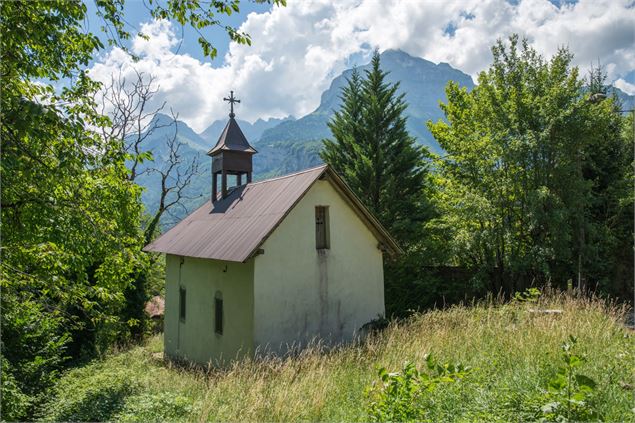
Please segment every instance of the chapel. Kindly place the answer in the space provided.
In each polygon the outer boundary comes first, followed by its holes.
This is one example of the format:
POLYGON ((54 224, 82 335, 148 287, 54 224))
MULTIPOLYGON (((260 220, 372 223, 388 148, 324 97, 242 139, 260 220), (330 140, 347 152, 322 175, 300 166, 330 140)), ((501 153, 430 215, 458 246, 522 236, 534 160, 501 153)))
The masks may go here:
POLYGON ((325 165, 270 179, 254 181, 252 160, 257 151, 249 143, 236 121, 233 106, 237 101, 231 92, 229 99, 231 110, 228 121, 217 142, 208 152, 212 162, 211 199, 146 247, 146 251, 166 253, 166 270, 164 338, 166 356, 206 364, 220 364, 247 355, 281 354, 317 339, 332 345, 354 339, 366 323, 385 315, 383 261, 386 255, 396 255, 401 251, 396 242, 333 169, 325 165))

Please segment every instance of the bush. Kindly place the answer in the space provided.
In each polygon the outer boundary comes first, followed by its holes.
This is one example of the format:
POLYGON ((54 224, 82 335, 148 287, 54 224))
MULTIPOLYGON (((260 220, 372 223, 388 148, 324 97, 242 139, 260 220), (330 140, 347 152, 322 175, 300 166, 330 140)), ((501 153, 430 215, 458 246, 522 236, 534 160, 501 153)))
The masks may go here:
POLYGON ((26 296, 20 298, 5 290, 2 295, 0 359, 2 363, 2 393, 1 398, 2 416, 3 420, 26 420, 30 418, 33 410, 45 397, 48 390, 58 379, 60 370, 66 360, 65 353, 69 338, 64 331, 62 320, 57 314, 44 312, 43 307, 26 296))
POLYGON ((421 421, 428 418, 427 414, 429 397, 438 385, 458 382, 470 373, 471 369, 460 364, 440 364, 429 354, 426 358, 427 372, 421 372, 411 363, 406 363, 401 372, 389 373, 382 366, 378 371, 381 382, 370 389, 367 394, 370 399, 369 414, 372 421, 421 421))
POLYGON ((108 368, 108 372, 99 366, 93 367, 89 367, 69 372, 55 387, 53 396, 40 413, 44 421, 105 421, 114 420, 117 414, 124 409, 127 397, 136 391, 133 373, 122 366, 117 369, 108 368), (96 371, 96 374, 88 374, 88 371, 96 371))
POLYGON ((146 393, 128 398, 124 407, 114 420, 122 422, 139 422, 162 421, 176 421, 191 420, 191 415, 198 409, 194 405, 192 399, 166 391, 155 394, 150 393, 146 393))

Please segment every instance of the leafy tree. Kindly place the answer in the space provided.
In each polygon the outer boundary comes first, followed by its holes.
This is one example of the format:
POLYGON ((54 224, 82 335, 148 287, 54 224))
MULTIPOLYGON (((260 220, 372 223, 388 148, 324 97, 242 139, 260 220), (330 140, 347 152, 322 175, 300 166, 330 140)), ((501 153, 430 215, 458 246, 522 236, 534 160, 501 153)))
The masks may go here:
POLYGON ((321 154, 322 159, 342 175, 351 188, 388 229, 406 246, 415 241, 422 221, 426 219, 429 211, 424 193, 427 171, 425 160, 428 154, 424 147, 415 145, 415 139, 406 131, 406 123, 404 94, 397 94, 399 85, 385 82, 386 72, 380 70, 380 55, 376 51, 372 59, 372 68, 367 71, 363 80, 355 69, 342 93, 342 106, 329 123, 334 140, 324 140, 324 148, 321 154))
MULTIPOLYGON (((56 373, 72 359, 88 357, 118 341, 126 341, 129 326, 137 322, 127 317, 123 293, 146 267, 147 258, 140 252, 145 239, 139 225, 143 210, 140 201, 140 188, 132 181, 125 162, 127 155, 115 140, 102 137, 91 128, 103 128, 112 125, 108 118, 95 111, 94 99, 100 85, 89 78, 85 70, 96 51, 104 47, 98 36, 85 30, 86 5, 78 1, 0 1, 0 76, 2 83, 0 102, 0 136, 2 143, 0 166, 2 245, 1 249, 2 399, 3 418, 21 420, 30 419, 37 404, 56 377, 56 373)), ((175 20, 182 24, 193 25, 198 32, 213 26, 222 26, 235 42, 250 44, 249 36, 223 24, 219 17, 238 11, 239 1, 202 3, 195 1, 169 0, 159 3, 152 0, 147 5, 151 16, 175 20)), ((110 44, 122 45, 132 35, 125 29, 124 0, 96 0, 97 11, 104 21, 103 30, 110 44)), ((217 52, 201 32, 200 43, 206 55, 213 57, 217 52)))
POLYGON ((428 122, 429 129, 448 154, 437 161, 440 176, 437 203, 441 211, 435 225, 445 231, 452 255, 451 263, 469 267, 477 272, 492 290, 518 291, 534 282, 547 281, 564 286, 569 278, 583 285, 596 282, 609 274, 596 267, 596 262, 612 262, 609 238, 616 218, 624 214, 622 203, 623 189, 612 191, 608 187, 616 188, 624 180, 627 170, 623 151, 624 139, 620 132, 621 119, 609 102, 595 105, 589 102, 576 68, 571 66, 572 54, 566 49, 561 49, 548 61, 516 36, 511 36, 508 45, 500 41, 492 48, 494 63, 478 76, 479 85, 470 92, 450 82, 446 90, 448 102, 442 105, 447 121, 428 122), (597 203, 612 204, 603 214, 592 211, 597 203), (605 166, 607 160, 615 162, 615 170, 605 166), (600 174, 605 172, 612 174, 606 179, 600 174), (597 245, 607 245, 598 251, 597 245), (596 151, 606 152, 596 156, 596 151))

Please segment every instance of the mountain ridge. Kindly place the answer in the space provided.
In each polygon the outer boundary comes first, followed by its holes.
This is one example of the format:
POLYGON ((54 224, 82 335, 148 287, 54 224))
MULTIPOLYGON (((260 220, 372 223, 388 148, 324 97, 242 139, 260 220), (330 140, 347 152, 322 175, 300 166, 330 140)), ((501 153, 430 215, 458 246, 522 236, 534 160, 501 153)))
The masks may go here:
MULTIPOLYGON (((380 54, 382 70, 387 71, 386 82, 399 84, 398 92, 403 95, 408 106, 406 112, 408 130, 419 142, 434 151, 439 152, 440 148, 426 127, 427 119, 435 120, 444 118, 438 105, 439 101, 445 101, 445 87, 448 81, 452 80, 469 89, 475 87, 471 77, 445 63, 436 64, 423 58, 414 57, 400 50, 387 50, 380 54)), ((341 91, 354 69, 347 69, 334 79, 327 90, 322 93, 319 106, 311 113, 294 121, 283 123, 264 131, 257 144, 287 141, 297 142, 319 140, 331 136, 327 124, 330 118, 341 103, 340 96, 341 91)), ((370 63, 356 68, 362 73, 370 69, 370 63)))
MULTIPOLYGON (((289 173, 322 164, 319 155, 322 147, 322 140, 331 136, 327 123, 341 101, 339 95, 353 69, 347 69, 335 78, 322 94, 319 106, 312 112, 298 119, 291 117, 280 119, 258 119, 253 124, 239 119, 238 124, 250 143, 258 150, 259 154, 254 155, 254 181, 289 173)), ((435 64, 427 60, 411 56, 399 50, 389 50, 381 54, 383 70, 390 72, 386 78, 389 83, 400 82, 399 92, 403 93, 408 106, 406 110, 408 130, 419 142, 438 154, 441 149, 428 131, 425 124, 429 119, 434 121, 445 118, 438 104, 445 101, 445 86, 450 79, 471 90, 474 86, 471 77, 446 63, 435 64)), ((211 161, 205 154, 216 142, 227 122, 227 119, 215 121, 201 133, 196 133, 184 122, 176 120, 177 138, 182 143, 181 154, 186 163, 198 159, 199 171, 187 191, 188 201, 184 208, 174 213, 177 221, 209 198, 211 193, 210 173, 211 161)), ((159 126, 147 140, 146 149, 152 151, 155 161, 152 166, 162 167, 167 159, 166 140, 175 134, 172 117, 160 114, 154 117, 159 126)), ((156 209, 159 196, 156 173, 141 176, 138 183, 146 188, 142 195, 142 200, 150 212, 156 209)), ((624 109, 632 109, 635 105, 635 98, 614 87, 624 109)), ((369 64, 356 68, 362 72, 369 68, 369 64)))

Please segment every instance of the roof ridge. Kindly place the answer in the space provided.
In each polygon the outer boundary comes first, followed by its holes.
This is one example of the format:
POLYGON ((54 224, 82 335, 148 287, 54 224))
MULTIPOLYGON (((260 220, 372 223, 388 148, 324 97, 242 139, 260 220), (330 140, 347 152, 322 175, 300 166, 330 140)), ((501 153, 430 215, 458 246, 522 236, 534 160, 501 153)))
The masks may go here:
POLYGON ((260 181, 252 182, 248 184, 246 184, 247 186, 260 184, 274 181, 286 178, 295 176, 317 170, 317 169, 329 167, 326 163, 321 165, 317 166, 300 171, 289 174, 276 177, 260 181))

